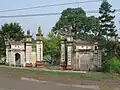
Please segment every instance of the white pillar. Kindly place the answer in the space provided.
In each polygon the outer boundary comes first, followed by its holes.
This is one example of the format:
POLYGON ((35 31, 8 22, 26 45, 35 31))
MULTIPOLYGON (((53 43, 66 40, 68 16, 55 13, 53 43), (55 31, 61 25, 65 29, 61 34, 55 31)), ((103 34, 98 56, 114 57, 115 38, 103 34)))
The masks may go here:
POLYGON ((37 58, 36 63, 36 67, 39 66, 42 68, 43 68, 43 63, 44 65, 43 58, 43 36, 41 28, 39 26, 38 31, 38 33, 36 35, 36 39, 37 43, 36 41, 36 48, 37 52, 36 55, 37 57, 36 60, 37 58))
POLYGON ((64 63, 65 61, 65 42, 63 40, 61 43, 61 63, 64 63))
POLYGON ((13 56, 12 54, 13 60, 13 65, 16 65, 15 56, 16 53, 14 52, 13 56))
POLYGON ((9 62, 9 54, 8 47, 6 47, 6 64, 10 63, 9 62))
POLYGON ((13 63, 14 57, 13 56, 14 54, 12 50, 10 52, 9 64, 10 65, 14 64, 13 63))
POLYGON ((79 56, 79 52, 77 50, 76 53, 76 58, 75 62, 76 60, 75 65, 75 69, 78 70, 79 68, 79 58, 80 60, 79 56))
POLYGON ((63 36, 62 38, 61 45, 61 61, 60 62, 61 70, 66 70, 66 61, 67 63, 66 59, 67 55, 66 57, 66 47, 65 42, 66 44, 66 40, 63 36))
POLYGON ((25 52, 23 50, 21 53, 21 65, 24 66, 25 66, 25 52))
POLYGON ((36 44, 37 56, 37 61, 43 61, 43 41, 41 40, 39 42, 38 40, 36 44))
POLYGON ((40 45, 39 43, 41 42, 37 41, 36 44, 36 51, 37 61, 40 61, 40 54, 41 50, 40 45))
POLYGON ((32 48, 31 43, 26 43, 26 63, 29 63, 27 64, 31 63, 32 53, 32 48))
POLYGON ((73 68, 72 62, 73 56, 72 57, 73 49, 73 42, 72 41, 68 41, 67 44, 67 68, 68 70, 72 70, 73 68))
POLYGON ((32 57, 32 43, 31 45, 32 41, 32 36, 30 34, 30 30, 27 31, 26 39, 25 44, 26 42, 25 46, 26 44, 26 65, 24 66, 28 67, 32 67, 32 62, 31 64, 32 59, 31 61, 32 57))
POLYGON ((71 46, 67 46, 67 55, 68 53, 67 58, 67 62, 68 60, 67 65, 70 66, 72 65, 72 47, 71 46))
POLYGON ((68 31, 67 34, 67 68, 68 70, 72 70, 73 68, 72 62, 73 56, 72 57, 73 49, 73 38, 72 27, 70 26, 68 31))
POLYGON ((41 61, 43 61, 43 41, 41 41, 41 61))

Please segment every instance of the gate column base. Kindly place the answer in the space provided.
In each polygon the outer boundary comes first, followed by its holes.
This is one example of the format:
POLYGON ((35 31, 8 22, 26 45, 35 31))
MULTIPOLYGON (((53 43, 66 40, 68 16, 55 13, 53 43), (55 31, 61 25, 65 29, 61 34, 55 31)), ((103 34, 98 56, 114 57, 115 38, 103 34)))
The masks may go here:
POLYGON ((36 61, 35 66, 37 67, 44 68, 44 61, 36 61))
POLYGON ((67 70, 73 70, 73 67, 70 65, 68 65, 67 68, 67 70))
POLYGON ((62 64, 59 66, 61 67, 60 70, 66 70, 66 65, 62 64))
POLYGON ((27 63, 26 62, 25 67, 33 67, 32 63, 27 63))

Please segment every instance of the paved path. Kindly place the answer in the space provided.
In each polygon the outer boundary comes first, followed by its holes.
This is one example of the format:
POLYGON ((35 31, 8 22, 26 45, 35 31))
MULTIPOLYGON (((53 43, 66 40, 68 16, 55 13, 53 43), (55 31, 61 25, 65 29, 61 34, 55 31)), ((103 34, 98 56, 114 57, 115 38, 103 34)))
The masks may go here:
POLYGON ((86 87, 84 86, 74 86, 76 85, 72 86, 63 84, 59 84, 47 82, 37 80, 25 78, 26 77, 20 77, 9 75, 5 75, 7 74, 3 72, 1 73, 0 71, 0 90, 98 90, 98 89, 86 87))

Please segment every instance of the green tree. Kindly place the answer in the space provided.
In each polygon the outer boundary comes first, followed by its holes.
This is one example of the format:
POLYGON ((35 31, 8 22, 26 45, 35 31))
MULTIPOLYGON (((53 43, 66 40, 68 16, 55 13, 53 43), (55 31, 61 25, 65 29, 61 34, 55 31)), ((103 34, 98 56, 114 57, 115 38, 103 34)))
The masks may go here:
POLYGON ((75 39, 89 39, 89 35, 93 36, 90 34, 91 32, 95 34, 92 35, 96 35, 97 34, 96 32, 97 30, 95 29, 98 29, 99 23, 98 19, 96 17, 92 16, 88 17, 86 16, 86 12, 81 8, 69 8, 63 11, 61 16, 59 20, 56 24, 55 27, 53 27, 52 31, 56 33, 58 33, 62 31, 64 29, 60 29, 70 25, 73 27, 73 32, 75 33, 74 38, 75 39))
POLYGON ((18 23, 8 23, 10 24, 7 23, 1 26, 0 35, 0 55, 5 55, 5 47, 6 49, 5 44, 5 39, 9 39, 10 41, 10 39, 20 41, 18 40, 22 40, 24 37, 24 32, 21 27, 18 23))
POLYGON ((1 26, 1 34, 4 39, 9 39, 18 40, 22 40, 24 37, 24 32, 21 27, 18 23, 11 23, 7 24, 7 23, 1 26))
POLYGON ((108 52, 107 51, 108 56, 115 56, 116 42, 115 43, 116 37, 119 35, 115 32, 117 32, 116 28, 115 30, 116 26, 114 24, 114 20, 115 16, 111 15, 114 14, 115 10, 112 10, 112 6, 107 0, 103 0, 103 1, 100 6, 99 10, 100 16, 99 15, 100 29, 100 36, 104 37, 106 41, 105 40, 104 47, 108 52))
POLYGON ((115 24, 114 25, 114 20, 115 16, 112 15, 115 13, 115 10, 112 10, 112 6, 107 0, 103 0, 103 1, 100 6, 99 10, 100 16, 99 15, 100 30, 100 36, 104 37, 105 40, 104 41, 103 47, 107 52, 106 51, 107 55, 102 58, 104 58, 103 61, 103 70, 108 72, 112 72, 113 74, 113 71, 117 72, 117 74, 120 68, 120 63, 118 57, 115 57, 119 55, 118 52, 119 47, 117 46, 118 44, 116 42, 116 37, 118 36, 115 24))
POLYGON ((116 28, 114 24, 114 21, 113 21, 115 17, 116 16, 112 16, 113 13, 114 15, 115 10, 112 10, 112 5, 107 2, 107 0, 103 0, 103 1, 99 9, 100 17, 99 15, 100 28, 101 26, 100 30, 101 28, 101 33, 100 34, 105 37, 107 41, 111 39, 112 38, 116 39, 117 35, 116 32, 118 31, 114 28, 116 28))
POLYGON ((51 58, 51 60, 52 58, 51 63, 55 62, 59 62, 58 59, 59 57, 60 59, 60 47, 61 41, 61 37, 58 33, 58 35, 55 35, 53 32, 49 32, 48 37, 48 39, 44 38, 44 54, 45 56, 50 55, 51 58))

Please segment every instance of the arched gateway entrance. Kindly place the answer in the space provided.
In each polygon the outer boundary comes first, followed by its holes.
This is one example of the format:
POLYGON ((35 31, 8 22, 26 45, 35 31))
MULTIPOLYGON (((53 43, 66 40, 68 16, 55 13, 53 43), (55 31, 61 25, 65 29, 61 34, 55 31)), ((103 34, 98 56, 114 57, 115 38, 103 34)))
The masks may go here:
POLYGON ((19 66, 21 63, 20 59, 20 55, 21 54, 17 53, 15 55, 15 62, 16 66, 19 66))

